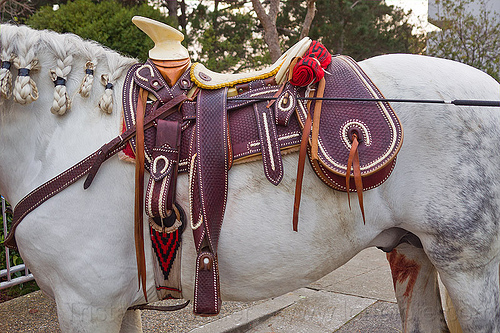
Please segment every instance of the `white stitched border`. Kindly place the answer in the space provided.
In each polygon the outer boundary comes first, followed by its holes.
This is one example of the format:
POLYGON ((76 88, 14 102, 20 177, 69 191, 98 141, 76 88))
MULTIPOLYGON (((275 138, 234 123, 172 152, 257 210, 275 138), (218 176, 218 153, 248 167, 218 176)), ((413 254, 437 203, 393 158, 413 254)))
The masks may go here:
POLYGON ((266 113, 262 113, 263 118, 265 127, 265 132, 266 134, 268 153, 269 151, 270 157, 271 168, 274 172, 276 168, 274 160, 274 155, 272 151, 271 142, 269 131, 269 127, 267 119, 267 115, 266 113))

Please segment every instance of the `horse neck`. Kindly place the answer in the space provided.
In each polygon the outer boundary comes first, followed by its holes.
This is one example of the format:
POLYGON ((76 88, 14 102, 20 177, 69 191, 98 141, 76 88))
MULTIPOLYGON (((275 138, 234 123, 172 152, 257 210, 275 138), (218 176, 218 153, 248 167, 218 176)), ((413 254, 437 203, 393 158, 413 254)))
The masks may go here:
MULTIPOLYGON (((21 105, 11 100, 0 100, 0 194, 4 195, 11 204, 15 204, 30 191, 78 162, 118 135, 121 129, 121 92, 125 75, 127 70, 122 68, 123 74, 113 82, 114 111, 110 114, 103 113, 97 105, 105 89, 99 81, 102 74, 109 73, 113 69, 108 65, 113 61, 105 57, 120 57, 104 48, 94 75, 94 82, 90 96, 85 99, 76 93, 84 76, 84 69, 87 59, 76 54, 73 58, 72 69, 67 78, 66 87, 68 94, 72 100, 72 107, 63 115, 56 115, 51 112, 51 107, 54 100, 54 85, 47 73, 56 66, 56 60, 51 52, 40 52, 37 57, 40 61, 41 69, 31 75, 38 87, 39 99, 28 105, 21 105)), ((132 63, 132 60, 114 59, 120 63, 132 63)))

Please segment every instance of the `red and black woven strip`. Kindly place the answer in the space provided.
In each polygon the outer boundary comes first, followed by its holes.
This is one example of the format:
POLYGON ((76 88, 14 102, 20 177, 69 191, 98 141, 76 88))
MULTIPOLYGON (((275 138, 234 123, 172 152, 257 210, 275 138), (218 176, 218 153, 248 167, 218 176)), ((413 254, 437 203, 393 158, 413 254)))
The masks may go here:
POLYGON ((331 55, 324 45, 317 41, 312 41, 312 42, 305 56, 314 58, 318 59, 318 60, 320 64, 323 69, 326 69, 331 62, 332 57, 331 56, 331 55))
POLYGON ((180 245, 179 229, 171 233, 162 233, 151 228, 151 237, 153 248, 155 252, 160 263, 161 268, 165 279, 168 279, 169 274, 173 264, 178 249, 180 245))

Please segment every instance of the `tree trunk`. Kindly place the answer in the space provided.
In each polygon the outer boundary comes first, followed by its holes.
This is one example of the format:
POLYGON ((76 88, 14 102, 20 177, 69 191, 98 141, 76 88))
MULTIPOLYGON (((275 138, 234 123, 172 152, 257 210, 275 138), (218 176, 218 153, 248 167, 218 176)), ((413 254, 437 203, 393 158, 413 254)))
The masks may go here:
POLYGON ((343 52, 344 47, 345 31, 346 26, 345 17, 345 9, 344 2, 343 0, 339 0, 338 2, 339 6, 339 10, 341 11, 341 19, 339 23, 339 24, 341 28, 340 35, 338 41, 336 53, 338 54, 342 54, 343 52))
POLYGON ((185 0, 181 0, 183 1, 180 1, 181 15, 178 19, 179 19, 179 24, 183 31, 186 31, 187 24, 186 5, 185 0))
POLYGON ((281 52, 278 34, 276 24, 280 1, 278 0, 270 0, 270 4, 269 13, 266 12, 262 4, 259 0, 252 0, 253 7, 259 19, 263 26, 264 30, 264 39, 269 48, 270 55, 273 62, 277 60, 281 56, 281 52))
POLYGON ((164 2, 168 10, 169 17, 173 19, 176 25, 176 27, 178 27, 179 21, 178 17, 177 12, 178 5, 177 0, 168 0, 164 2))
POLYGON ((307 11, 303 24, 302 30, 300 35, 300 39, 304 38, 304 37, 308 36, 312 22, 315 16, 316 10, 316 5, 315 7, 316 0, 307 0, 306 7, 307 5, 307 11))

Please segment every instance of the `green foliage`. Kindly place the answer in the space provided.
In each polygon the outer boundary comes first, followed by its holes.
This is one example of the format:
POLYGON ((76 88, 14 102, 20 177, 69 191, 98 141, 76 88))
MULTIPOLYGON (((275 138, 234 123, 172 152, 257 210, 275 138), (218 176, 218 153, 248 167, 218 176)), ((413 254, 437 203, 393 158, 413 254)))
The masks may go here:
POLYGON ((267 51, 267 47, 258 29, 259 21, 253 16, 248 13, 248 8, 243 7, 245 2, 234 1, 229 5, 220 5, 212 11, 201 2, 190 16, 190 21, 192 28, 190 35, 191 40, 196 40, 194 47, 198 54, 194 54, 194 60, 202 62, 209 68, 216 71, 223 71, 227 70, 236 71, 259 67, 270 62, 269 55, 267 51))
POLYGON ((135 58, 146 60, 148 56, 148 52, 154 45, 150 38, 132 24, 131 19, 134 15, 145 16, 164 23, 169 23, 168 19, 157 10, 145 4, 138 6, 125 6, 115 0, 103 0, 97 3, 90 0, 76 0, 60 5, 59 9, 54 11, 51 6, 45 6, 41 8, 27 20, 27 24, 36 29, 48 29, 63 33, 69 32, 74 33, 86 39, 94 40, 114 50, 135 58))
POLYGON ((492 13, 487 8, 487 1, 483 0, 462 0, 458 2, 450 0, 435 0, 438 7, 438 15, 435 24, 441 27, 441 31, 433 32, 429 37, 429 41, 428 54, 461 62, 475 67, 484 71, 498 80, 500 79, 500 21, 498 18, 498 13, 492 13), (471 5, 479 5, 479 12, 470 11, 471 5))
MULTIPOLYGON (((6 249, 4 246, 0 245, 0 270, 2 269, 6 269, 6 249)), ((2 244, 4 240, 4 232, 3 217, 1 213, 0 216, 0 244, 2 244)), ((7 227, 9 230, 12 222, 12 216, 11 214, 7 214, 7 227)), ((11 259, 12 259, 14 255, 19 257, 19 255, 16 251, 12 251, 12 249, 10 253, 11 259)), ((11 260, 11 265, 15 264, 11 260)))
MULTIPOLYGON (((321 41, 332 53, 347 54, 359 61, 376 55, 399 52, 412 53, 421 53, 425 47, 424 36, 412 34, 413 27, 408 21, 408 16, 401 9, 386 5, 383 0, 367 1, 341 0, 317 0, 316 5, 317 11, 310 30, 309 37, 321 41)), ((284 30, 289 32, 290 38, 290 43, 297 41, 299 35, 302 22, 306 12, 304 1, 293 0, 284 2, 285 9, 281 11, 277 24, 284 30)))
MULTIPOLYGON (((39 289, 35 282, 29 282, 21 284, 9 288, 6 292, 7 296, 15 297, 20 296, 39 289)), ((14 250, 9 250, 10 264, 11 267, 22 264, 23 261, 18 251, 14 250)), ((0 245, 0 266, 0 270, 6 269, 6 249, 4 246, 0 245)), ((4 231, 3 218, 2 214, 0 214, 0 244, 4 241, 4 231)), ((6 215, 7 219, 7 227, 9 231, 12 223, 12 214, 8 212, 6 215)), ((24 275, 23 272, 17 272, 12 275, 12 278, 20 277, 24 275)), ((2 282, 5 279, 7 278, 2 278, 2 282)))

